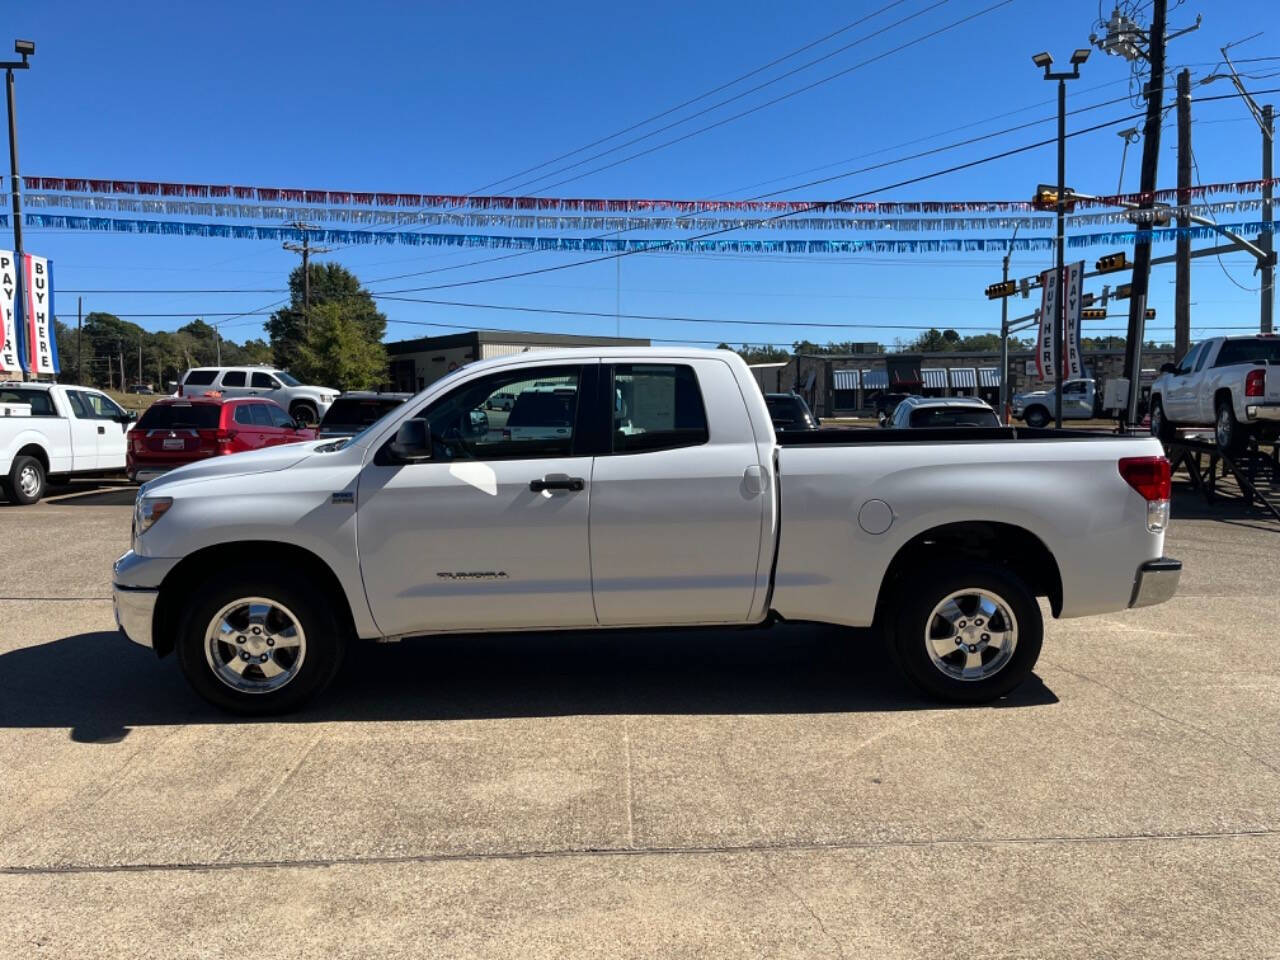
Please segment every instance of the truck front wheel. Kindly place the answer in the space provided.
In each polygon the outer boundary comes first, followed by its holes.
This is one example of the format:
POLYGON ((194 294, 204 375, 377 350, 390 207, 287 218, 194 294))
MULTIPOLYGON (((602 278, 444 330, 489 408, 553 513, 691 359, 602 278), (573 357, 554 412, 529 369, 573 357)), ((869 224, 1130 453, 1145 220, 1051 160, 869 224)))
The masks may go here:
POLYGON ((1049 423, 1050 419, 1047 409, 1041 406, 1034 406, 1025 411, 1024 419, 1028 426, 1035 428, 1043 428, 1049 423))
POLYGON ((206 581, 181 621, 176 646, 180 666, 189 683, 202 697, 224 710, 247 715, 266 715, 292 711, 327 687, 339 669, 346 638, 339 619, 321 591, 310 588, 302 578, 275 569, 243 569, 219 574, 206 581))
POLYGON ((1042 645, 1043 623, 1037 599, 1021 580, 1004 569, 957 557, 953 562, 934 565, 913 576, 911 585, 899 595, 897 612, 892 623, 891 648, 902 671, 917 687, 936 699, 964 703, 982 703, 1004 696, 1024 681, 1035 666, 1042 645))

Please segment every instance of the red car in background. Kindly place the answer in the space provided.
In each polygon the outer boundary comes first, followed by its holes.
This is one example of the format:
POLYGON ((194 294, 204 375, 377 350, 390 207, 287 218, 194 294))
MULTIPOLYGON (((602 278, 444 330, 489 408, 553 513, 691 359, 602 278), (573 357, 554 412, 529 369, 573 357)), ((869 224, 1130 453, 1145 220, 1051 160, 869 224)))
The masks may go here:
POLYGON ((205 458, 315 439, 316 431, 298 424, 274 401, 264 398, 230 398, 208 396, 164 399, 156 402, 145 412, 130 431, 126 459, 126 471, 130 479, 141 483, 174 468, 205 458))

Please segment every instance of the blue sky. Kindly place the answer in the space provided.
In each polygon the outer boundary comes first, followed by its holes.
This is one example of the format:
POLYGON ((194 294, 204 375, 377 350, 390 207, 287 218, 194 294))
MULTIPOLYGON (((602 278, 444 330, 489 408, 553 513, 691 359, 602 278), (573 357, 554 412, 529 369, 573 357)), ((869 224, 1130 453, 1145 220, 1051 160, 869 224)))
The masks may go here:
MULTIPOLYGON (((24 174, 406 192, 467 193, 619 130, 718 86, 886 5, 887 0, 846 3, 391 3, 226 3, 24 4, 9 12, 6 33, 38 43, 32 69, 18 75, 21 160, 24 174)), ((561 196, 743 198, 1031 120, 1049 121, 1000 138, 781 196, 823 200, 864 191, 1054 135, 1054 92, 1029 59, 1046 48, 1062 63, 1095 27, 1097 0, 1011 0, 998 9, 782 102, 645 156, 543 192, 561 196)), ((424 323, 612 334, 615 312, 709 318, 716 324, 621 320, 623 335, 749 342, 844 339, 893 341, 912 334, 893 325, 995 329, 1000 309, 981 294, 1000 274, 998 254, 949 254, 787 258, 651 255, 421 294, 441 299, 605 312, 608 318, 577 318, 384 301, 390 340, 448 331, 424 323), (805 323, 858 323, 857 329, 806 328, 805 323)), ((31 228, 25 246, 57 263, 57 313, 74 321, 76 289, 279 289, 298 258, 269 241, 85 234, 31 228)), ((893 9, 735 87, 622 138, 637 137, 907 16, 907 22, 717 111, 554 179, 563 179, 709 123, 882 53, 993 5, 999 0, 902 0, 893 9)), ((1241 102, 1226 99, 1194 106, 1193 148, 1203 182, 1257 178, 1261 135, 1241 102)), ((1047 147, 868 199, 1021 199, 1056 175, 1054 149, 1047 147)), ((1257 278, 1247 255, 1196 261, 1193 270, 1193 338, 1223 324, 1257 329, 1257 278)), ((1194 80, 1211 73, 1221 45, 1246 38, 1267 21, 1274 0, 1223 1, 1203 6, 1204 26, 1170 46, 1170 66, 1191 66, 1194 80)), ((260 293, 84 294, 85 311, 203 315, 255 310, 279 297, 260 293)), ((365 280, 489 259, 494 252, 378 246, 345 249, 330 255, 365 280)), ((1067 183, 1102 194, 1116 189, 1122 148, 1114 127, 1070 141, 1067 183)), ((1125 96, 1128 64, 1096 52, 1070 87, 1069 109, 1125 96)), ((576 254, 542 253, 371 286, 374 290, 454 282, 575 261, 576 254)), ((1172 266, 1152 275, 1153 336, 1172 339, 1172 266)), ((1280 59, 1247 64, 1254 89, 1280 88, 1280 59)), ((1277 35, 1264 34, 1232 51, 1242 59, 1279 55, 1277 35)), ((1069 129, 1137 112, 1124 100, 1069 121, 1069 129)), ((1172 114, 1161 147, 1161 186, 1175 185, 1172 114)), ((1031 275, 1049 265, 1048 253, 1014 254, 1014 276, 1031 275)), ((259 318, 228 319, 223 332, 237 341, 260 333, 259 318)), ((1141 144, 1129 149, 1124 189, 1137 190, 1141 144)), ((1185 2, 1170 15, 1174 28, 1192 23, 1197 7, 1185 2)), ((187 318, 138 319, 149 329, 175 329, 187 318)), ((1228 94, 1221 80, 1194 93, 1228 94)), ((1035 302, 1014 300, 1014 313, 1029 312, 1035 302)), ((1085 329, 1123 329, 1115 319, 1085 329)), ((530 179, 503 180, 493 193, 530 179)))

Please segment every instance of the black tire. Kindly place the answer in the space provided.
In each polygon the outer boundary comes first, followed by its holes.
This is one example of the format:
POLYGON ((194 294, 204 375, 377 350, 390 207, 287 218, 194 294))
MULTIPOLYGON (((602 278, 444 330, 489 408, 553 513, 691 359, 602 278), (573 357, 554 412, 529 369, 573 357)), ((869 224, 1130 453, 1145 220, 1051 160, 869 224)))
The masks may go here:
POLYGON ((1157 396, 1152 399, 1150 414, 1150 434, 1163 442, 1168 443, 1176 441, 1178 437, 1176 429, 1168 420, 1164 413, 1161 397, 1157 396))
POLYGON ((14 458, 10 471, 4 486, 4 490, 9 501, 16 504, 29 505, 38 502, 45 494, 47 487, 47 477, 42 463, 36 458, 26 455, 21 455, 14 458))
MULTIPOLYGON (((250 567, 216 574, 206 581, 182 617, 175 646, 182 671, 197 693, 219 708, 242 715, 263 716, 293 711, 321 692, 333 681, 341 663, 348 636, 329 599, 304 578, 286 571, 250 567), (263 598, 281 606, 297 620, 305 637, 304 654, 294 676, 276 689, 251 692, 234 689, 217 675, 205 647, 206 632, 226 606, 244 598, 263 598)), ((232 643, 218 648, 219 654, 232 653, 228 660, 236 662, 232 643)), ((280 651, 260 651, 271 656, 274 663, 280 651)), ((259 672, 259 668, 250 664, 246 671, 259 672)))
POLYGON ((1238 453, 1247 445, 1248 435, 1246 428, 1240 424, 1235 415, 1231 400, 1219 398, 1215 404, 1215 439, 1220 449, 1229 456, 1238 453))
MULTIPOLYGON (((1003 568, 958 557, 949 563, 940 563, 912 573, 910 588, 900 591, 895 609, 888 618, 890 647, 897 665, 911 682, 932 698, 957 703, 984 703, 1008 694, 1031 674, 1040 653, 1043 636, 1043 620, 1035 596, 1019 578, 1003 568), (970 631, 981 631, 982 626, 1016 627, 1010 652, 1002 666, 994 666, 1004 656, 999 649, 985 648, 978 638, 989 635, 976 632, 973 638, 977 656, 986 663, 979 670, 994 669, 992 673, 968 679, 950 675, 947 670, 962 671, 967 654, 965 645, 951 649, 945 619, 932 617, 936 608, 955 593, 979 590, 999 600, 1017 623, 1005 624, 1003 611, 992 617, 989 625, 980 620, 960 621, 970 631), (947 652, 936 664, 926 636, 945 636, 947 652)), ((970 615, 969 600, 962 596, 960 609, 970 615)))
POLYGON ((309 402, 296 402, 289 409, 290 415, 296 420, 308 426, 313 426, 319 424, 319 418, 317 408, 309 402))
POLYGON ((1042 406, 1033 406, 1025 411, 1023 419, 1029 427, 1036 428, 1042 428, 1048 425, 1050 418, 1048 410, 1042 406))

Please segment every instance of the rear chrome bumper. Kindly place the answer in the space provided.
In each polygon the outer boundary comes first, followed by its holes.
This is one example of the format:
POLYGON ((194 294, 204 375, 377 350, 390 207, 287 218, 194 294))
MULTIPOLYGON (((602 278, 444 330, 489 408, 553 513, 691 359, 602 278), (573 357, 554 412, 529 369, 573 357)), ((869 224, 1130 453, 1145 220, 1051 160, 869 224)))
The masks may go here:
POLYGON ((175 468, 139 468, 132 473, 131 479, 140 484, 148 482, 165 474, 175 468))
POLYGON ((1182 562, 1168 557, 1144 562, 1138 570, 1130 603, 1131 608, 1145 607, 1165 602, 1175 596, 1182 568, 1182 562))
POLYGON ((153 648, 152 631, 153 627, 154 611, 159 595, 159 589, 123 587, 113 582, 112 594, 115 619, 120 630, 131 641, 147 648, 153 648))
POLYGON ((1280 421, 1280 405, 1274 404, 1246 404, 1246 412, 1248 419, 1252 421, 1257 420, 1280 421))

